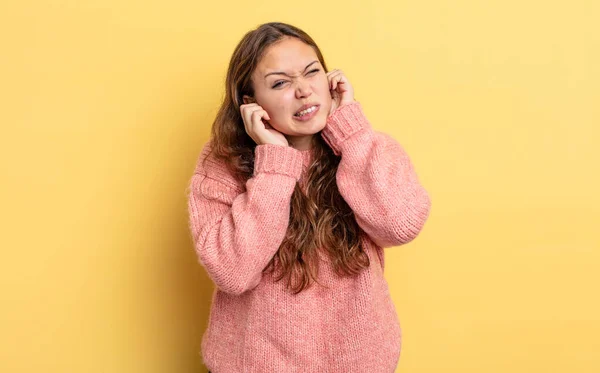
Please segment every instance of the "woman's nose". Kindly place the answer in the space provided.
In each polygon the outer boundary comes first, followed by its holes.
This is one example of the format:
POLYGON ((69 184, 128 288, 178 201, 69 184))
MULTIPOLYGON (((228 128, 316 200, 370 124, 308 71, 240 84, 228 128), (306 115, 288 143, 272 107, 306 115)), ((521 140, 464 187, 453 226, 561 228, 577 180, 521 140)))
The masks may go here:
POLYGON ((298 98, 307 97, 311 95, 312 93, 309 82, 303 80, 299 80, 296 84, 296 97, 298 98))

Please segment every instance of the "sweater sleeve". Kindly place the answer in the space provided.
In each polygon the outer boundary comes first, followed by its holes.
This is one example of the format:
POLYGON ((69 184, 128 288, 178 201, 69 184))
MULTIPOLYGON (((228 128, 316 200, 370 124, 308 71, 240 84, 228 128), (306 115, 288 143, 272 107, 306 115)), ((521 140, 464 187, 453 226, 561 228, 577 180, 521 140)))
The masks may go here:
POLYGON ((277 251, 285 236, 289 222, 291 196, 302 171, 302 157, 299 151, 291 147, 263 143, 255 148, 254 176, 247 180, 245 190, 235 183, 233 178, 226 170, 225 165, 210 158, 203 165, 202 161, 208 152, 209 146, 205 146, 199 158, 199 162, 191 179, 188 198, 189 225, 198 260, 205 268, 209 276, 219 289, 227 293, 238 295, 257 286, 261 279, 263 270, 277 251))
POLYGON ((427 220, 431 205, 430 197, 419 181, 410 159, 401 145, 389 135, 373 130, 370 123, 365 116, 360 103, 356 101, 338 108, 327 118, 327 123, 321 134, 336 155, 341 155, 336 178, 339 192, 354 212, 358 224, 373 241, 382 248, 401 245, 412 241, 419 233, 427 220))

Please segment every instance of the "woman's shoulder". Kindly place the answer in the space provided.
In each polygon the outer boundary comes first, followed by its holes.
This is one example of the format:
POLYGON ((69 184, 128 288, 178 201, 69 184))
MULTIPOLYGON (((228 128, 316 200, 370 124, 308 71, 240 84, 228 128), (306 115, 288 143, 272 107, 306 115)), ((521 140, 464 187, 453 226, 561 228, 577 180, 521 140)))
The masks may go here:
POLYGON ((211 139, 205 143, 197 159, 194 174, 199 174, 205 176, 205 178, 219 182, 234 189, 243 190, 243 185, 237 180, 228 167, 225 160, 217 157, 213 149, 213 140, 211 139))

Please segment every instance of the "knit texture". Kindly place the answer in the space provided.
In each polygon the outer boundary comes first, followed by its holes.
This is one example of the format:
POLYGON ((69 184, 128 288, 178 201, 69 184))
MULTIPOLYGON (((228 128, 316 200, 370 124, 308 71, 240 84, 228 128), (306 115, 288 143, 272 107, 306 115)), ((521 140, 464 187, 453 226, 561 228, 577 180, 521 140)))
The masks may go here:
POLYGON ((190 230, 198 259, 215 285, 207 329, 202 338, 201 352, 205 365, 214 373, 294 372, 313 373, 394 372, 400 357, 402 334, 396 309, 391 299, 387 282, 384 276, 384 248, 406 244, 418 236, 428 218, 431 204, 430 197, 419 181, 409 157, 400 144, 389 135, 373 130, 359 103, 355 102, 335 109, 320 134, 337 155, 342 155, 336 176, 339 191, 354 212, 361 231, 361 239, 371 262, 371 266, 355 277, 341 277, 335 274, 330 263, 325 259, 319 269, 319 281, 326 286, 315 284, 296 295, 286 288, 284 280, 275 282, 271 274, 261 274, 283 241, 289 222, 291 196, 297 182, 302 184, 313 155, 311 150, 301 151, 291 147, 269 144, 258 145, 255 149, 254 175, 243 186, 230 175, 224 165, 208 156, 210 141, 202 150, 189 185, 188 209, 190 230))

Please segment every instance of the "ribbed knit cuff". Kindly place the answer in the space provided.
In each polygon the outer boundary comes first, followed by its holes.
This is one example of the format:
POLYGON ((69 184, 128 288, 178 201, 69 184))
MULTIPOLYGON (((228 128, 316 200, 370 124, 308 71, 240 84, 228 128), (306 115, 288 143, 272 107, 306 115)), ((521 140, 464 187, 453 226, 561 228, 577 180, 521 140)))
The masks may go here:
POLYGON ((254 175, 261 172, 268 173, 274 173, 281 174, 293 177, 298 181, 300 178, 302 171, 302 153, 298 150, 290 146, 277 145, 273 144, 263 144, 255 146, 255 154, 254 175))
POLYGON ((365 128, 369 128, 371 127, 369 122, 365 116, 361 106, 357 100, 353 102, 342 106, 336 109, 327 119, 325 128, 321 132, 321 134, 324 139, 332 149, 336 155, 340 155, 342 143, 351 136, 365 128))

